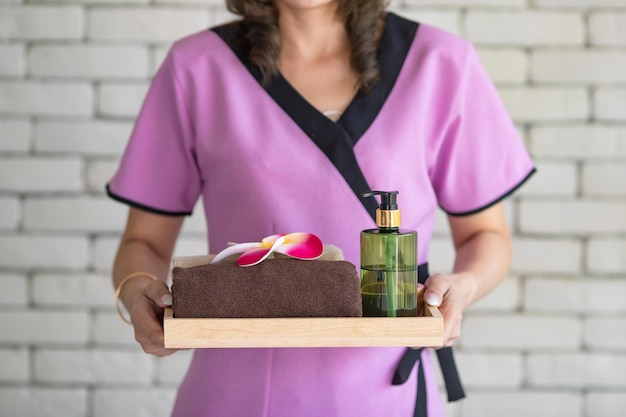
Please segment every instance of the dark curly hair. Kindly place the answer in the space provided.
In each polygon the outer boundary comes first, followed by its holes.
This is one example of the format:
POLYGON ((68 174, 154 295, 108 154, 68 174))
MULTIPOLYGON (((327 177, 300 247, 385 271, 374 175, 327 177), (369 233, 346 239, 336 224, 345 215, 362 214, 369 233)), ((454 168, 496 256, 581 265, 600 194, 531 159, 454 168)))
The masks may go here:
MULTIPOLYGON (((380 77, 377 54, 379 26, 387 0, 340 0, 338 12, 345 22, 347 31, 351 44, 351 66, 358 75, 358 83, 360 88, 367 92, 380 77)), ((260 68, 263 75, 263 80, 266 84, 271 77, 278 73, 277 62, 281 44, 278 26, 278 11, 271 0, 226 0, 228 10, 242 17, 246 30, 246 40, 250 46, 250 60, 260 68)))

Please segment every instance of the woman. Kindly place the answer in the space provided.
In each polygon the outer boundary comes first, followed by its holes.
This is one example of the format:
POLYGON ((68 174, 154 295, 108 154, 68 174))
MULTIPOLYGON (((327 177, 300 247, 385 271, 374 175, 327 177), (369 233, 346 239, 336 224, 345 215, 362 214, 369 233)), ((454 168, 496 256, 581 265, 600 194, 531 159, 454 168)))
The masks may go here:
MULTIPOLYGON (((510 240, 500 200, 522 184, 535 169, 470 44, 456 36, 385 13, 383 0, 228 0, 228 8, 244 19, 177 41, 153 81, 117 175, 107 185, 110 196, 132 205, 114 266, 113 279, 134 326, 136 338, 146 352, 162 357, 174 352, 163 347, 162 310, 172 299, 165 282, 172 252, 185 215, 190 212, 199 196, 203 197, 211 252, 221 251, 228 241, 255 241, 272 234, 306 230, 343 249, 346 259, 359 265, 359 231, 374 227, 375 199, 360 196, 366 189, 398 189, 404 227, 420 232, 419 260, 425 272, 434 215, 438 205, 447 212, 457 256, 452 274, 433 274, 426 282, 426 301, 439 306, 444 318, 445 344, 450 347, 459 336, 463 310, 498 285, 508 270, 511 255, 510 240)), ((197 349, 176 401, 174 416, 409 416, 414 414, 443 415, 429 354, 407 354, 406 348, 323 349, 197 349), (407 372, 420 357, 418 371, 407 372), (416 388, 423 398, 416 408, 416 388)))

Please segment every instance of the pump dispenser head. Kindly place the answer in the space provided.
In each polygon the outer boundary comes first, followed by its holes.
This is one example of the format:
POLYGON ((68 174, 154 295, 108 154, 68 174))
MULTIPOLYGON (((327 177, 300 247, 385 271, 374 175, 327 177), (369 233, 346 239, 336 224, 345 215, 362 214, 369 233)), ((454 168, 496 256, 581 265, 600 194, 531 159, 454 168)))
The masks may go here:
POLYGON ((369 191, 362 194, 363 197, 368 197, 376 195, 381 195, 381 202, 376 212, 376 223, 379 228, 392 229, 397 229, 400 225, 400 211, 396 202, 396 197, 399 192, 397 191, 369 191))

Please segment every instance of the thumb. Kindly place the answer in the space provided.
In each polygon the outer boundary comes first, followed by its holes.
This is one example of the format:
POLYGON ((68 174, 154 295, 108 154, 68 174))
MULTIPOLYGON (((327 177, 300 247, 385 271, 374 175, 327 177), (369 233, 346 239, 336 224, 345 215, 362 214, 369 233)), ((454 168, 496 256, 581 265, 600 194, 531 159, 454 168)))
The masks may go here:
POLYGON ((170 291, 165 282, 160 280, 152 282, 146 289, 145 293, 149 299, 151 299, 154 303, 160 307, 164 308, 172 305, 172 295, 170 291))
POLYGON ((425 302, 430 305, 439 307, 441 305, 444 295, 448 291, 449 287, 449 283, 444 279, 442 275, 437 274, 428 278, 425 284, 426 290, 425 288, 424 298, 425 302))

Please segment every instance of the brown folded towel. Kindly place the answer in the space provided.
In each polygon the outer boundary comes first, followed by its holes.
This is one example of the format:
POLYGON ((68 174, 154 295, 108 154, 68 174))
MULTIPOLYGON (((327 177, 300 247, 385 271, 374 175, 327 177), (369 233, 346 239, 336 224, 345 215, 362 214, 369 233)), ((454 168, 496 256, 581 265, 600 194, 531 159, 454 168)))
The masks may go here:
POLYGON ((318 260, 306 261, 289 258, 267 259, 259 264, 251 267, 240 267, 233 262, 203 265, 185 268, 176 266, 172 272, 173 313, 175 318, 193 318, 310 317, 357 317, 362 315, 362 309, 359 278, 354 265, 345 261, 324 261, 318 260))

